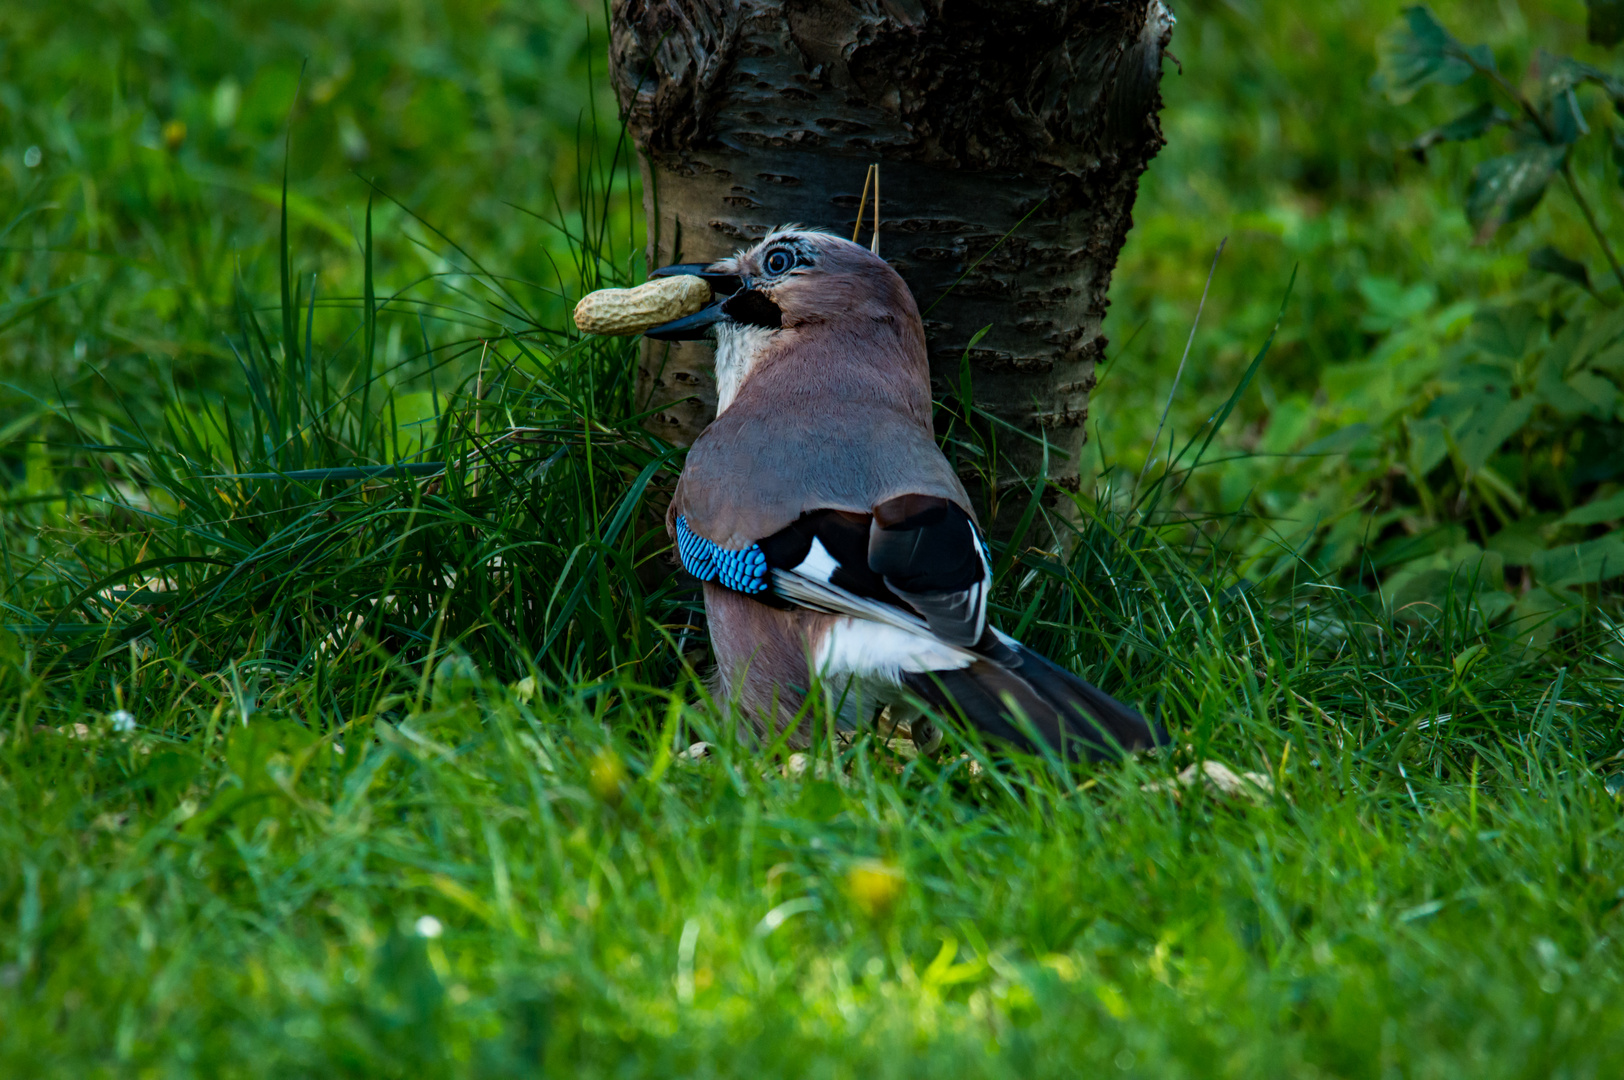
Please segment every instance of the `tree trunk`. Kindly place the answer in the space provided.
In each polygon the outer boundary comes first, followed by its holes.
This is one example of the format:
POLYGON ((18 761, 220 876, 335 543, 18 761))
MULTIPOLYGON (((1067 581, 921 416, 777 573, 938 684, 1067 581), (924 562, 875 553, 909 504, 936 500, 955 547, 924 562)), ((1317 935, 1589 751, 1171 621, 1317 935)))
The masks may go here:
MULTIPOLYGON (((1157 119, 1161 60, 1175 21, 1161 0, 614 0, 610 60, 617 93, 642 158, 651 265, 717 259, 755 241, 776 225, 796 222, 851 235, 869 163, 881 165, 881 252, 907 281, 924 313, 936 395, 957 387, 961 357, 980 328, 992 327, 970 352, 975 404, 1026 435, 1000 430, 998 487, 1037 475, 1047 442, 1049 480, 1076 490, 1094 364, 1107 343, 1101 331, 1110 274, 1130 224, 1138 177, 1163 143, 1157 119)), ((690 444, 714 414, 716 396, 709 345, 648 343, 642 354, 640 386, 655 414, 650 428, 672 442, 690 444)), ((996 513, 996 495, 967 475, 985 514, 996 513)))

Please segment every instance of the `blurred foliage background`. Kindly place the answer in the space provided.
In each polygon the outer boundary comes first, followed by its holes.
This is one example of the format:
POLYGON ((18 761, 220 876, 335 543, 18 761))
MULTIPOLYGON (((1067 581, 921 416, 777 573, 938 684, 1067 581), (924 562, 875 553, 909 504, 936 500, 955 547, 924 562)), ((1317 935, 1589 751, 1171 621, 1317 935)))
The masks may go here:
MULTIPOLYGON (((1454 581, 1478 592, 1479 616, 1541 641, 1579 621, 1598 584, 1624 574, 1617 481, 1624 475, 1616 357, 1602 353, 1617 340, 1618 283, 1569 191, 1556 181, 1528 217, 1485 237, 1466 215, 1467 198, 1477 166, 1528 141, 1520 135, 1412 152, 1417 138, 1485 102, 1516 112, 1506 94, 1481 76, 1413 90, 1383 75, 1381 53, 1399 48, 1401 4, 1340 2, 1304 6, 1233 0, 1180 6, 1174 46, 1183 74, 1169 64, 1164 80, 1166 146, 1143 180, 1129 241, 1114 279, 1109 329, 1113 344, 1093 406, 1094 448, 1119 500, 1139 471, 1176 373, 1216 245, 1228 239, 1174 403, 1172 425, 1188 434, 1224 404, 1274 322, 1289 280, 1296 279, 1277 338, 1218 442, 1226 448, 1183 489, 1185 512, 1227 515, 1211 531, 1247 554, 1247 574, 1259 577, 1300 555, 1348 586, 1379 587, 1395 610, 1434 610, 1454 581), (1529 263, 1549 247, 1585 264, 1599 296, 1529 263)), ((1482 43, 1510 87, 1540 102, 1568 57, 1614 70, 1613 52, 1588 42, 1584 3, 1434 3, 1434 14, 1468 46, 1482 43)), ((1570 147, 1573 172, 1603 232, 1619 244, 1619 178, 1613 158, 1619 119, 1609 94, 1578 87, 1579 126, 1592 133, 1570 147)))
MULTIPOLYGON (((1485 620, 1528 619, 1544 637, 1582 617, 1582 601, 1624 568, 1624 545, 1611 538, 1621 450, 1615 392, 1539 397, 1540 364, 1566 325, 1608 312, 1620 296, 1571 198, 1554 188, 1526 220, 1479 241, 1462 208, 1473 170, 1493 149, 1437 146, 1423 163, 1407 149, 1416 136, 1492 95, 1482 79, 1397 100, 1378 83, 1378 48, 1401 6, 1340 1, 1308 6, 1229 0, 1183 4, 1164 83, 1167 145, 1146 176, 1113 287, 1109 348, 1090 424, 1104 498, 1126 502, 1146 456, 1165 401, 1180 439, 1198 430, 1240 383, 1297 273, 1278 336, 1206 464, 1180 489, 1179 513, 1224 516, 1208 535, 1245 554, 1245 573, 1260 578, 1298 554, 1345 584, 1380 588, 1399 609, 1471 579, 1485 620), (1587 263, 1599 296, 1528 264, 1547 245, 1587 263), (1214 248, 1229 237, 1180 385, 1173 383, 1214 248), (1522 422, 1499 432, 1483 394, 1522 422)), ((439 382, 467 372, 469 349, 437 354, 441 341, 475 341, 460 329, 472 262, 509 283, 534 325, 559 326, 587 268, 569 231, 587 220, 610 222, 599 259, 636 273, 636 197, 594 207, 607 173, 627 168, 603 71, 605 11, 568 2, 232 3, 91 0, 66 19, 57 4, 9 4, 0 14, 0 152, 7 205, 0 277, 0 466, 17 494, 45 495, 58 481, 47 446, 75 405, 114 408, 149 423, 164 407, 154 383, 241 399, 248 391, 226 340, 239 296, 268 309, 276 297, 279 182, 286 159, 293 278, 302 297, 351 311, 312 328, 328 350, 352 349, 365 204, 375 198, 379 293, 402 294, 415 317, 382 329, 390 388, 418 395, 403 425, 435 412, 439 382)), ((1611 52, 1586 42, 1584 5, 1449 0, 1434 10, 1469 43, 1484 41, 1512 79, 1537 85, 1543 50, 1606 66, 1611 52)), ((1599 134, 1575 145, 1572 158, 1604 232, 1614 231, 1618 191, 1606 132, 1619 126, 1605 97, 1582 88, 1583 114, 1599 134)))
MULTIPOLYGON (((49 398, 122 392, 135 409, 157 400, 140 390, 153 376, 244 393, 221 334, 231 323, 236 278, 259 304, 276 296, 279 185, 287 159, 291 236, 301 276, 316 274, 320 296, 355 298, 362 290, 362 215, 372 184, 377 188, 377 263, 392 290, 448 271, 454 243, 519 284, 540 319, 561 326, 577 278, 560 225, 581 208, 579 171, 599 148, 613 153, 614 111, 602 69, 606 45, 603 13, 596 5, 506 0, 300 3, 93 0, 72 9, 49 3, 8 4, 0 14, 0 164, 5 173, 4 336, 0 359, 10 384, 2 409, 13 417, 49 398), (588 142, 604 130, 605 147, 588 142)), ((425 305, 435 301, 433 282, 417 292, 425 305)))

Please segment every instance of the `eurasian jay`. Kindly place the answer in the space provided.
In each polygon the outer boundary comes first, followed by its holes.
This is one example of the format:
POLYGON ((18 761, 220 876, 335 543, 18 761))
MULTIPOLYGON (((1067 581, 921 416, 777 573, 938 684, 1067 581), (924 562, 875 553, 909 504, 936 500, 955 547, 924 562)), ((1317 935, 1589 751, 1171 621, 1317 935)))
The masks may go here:
MULTIPOLYGON (((654 275, 695 274, 710 282, 715 301, 701 311, 645 331, 657 341, 715 337, 718 414, 691 447, 668 513, 667 526, 684 567, 701 582, 721 692, 762 735, 776 735, 793 722, 815 681, 834 692, 847 728, 880 704, 916 698, 989 734, 1031 750, 1023 720, 1061 754, 1103 755, 1148 747, 1166 740, 1144 717, 987 624, 991 561, 964 487, 934 440, 924 332, 915 301, 898 273, 871 251, 836 236, 791 226, 779 229, 733 259, 663 268, 654 275)), ((804 746, 806 732, 796 731, 789 742, 804 746)))

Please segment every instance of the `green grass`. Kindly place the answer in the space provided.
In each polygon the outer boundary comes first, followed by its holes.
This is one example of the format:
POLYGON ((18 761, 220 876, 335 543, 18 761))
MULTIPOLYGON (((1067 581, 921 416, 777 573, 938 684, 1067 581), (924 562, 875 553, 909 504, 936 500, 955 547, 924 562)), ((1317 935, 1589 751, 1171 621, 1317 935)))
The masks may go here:
MULTIPOLYGON (((1010 756, 954 734, 935 758, 907 756, 873 738, 815 748, 808 763, 743 745, 704 689, 705 647, 686 628, 697 595, 676 578, 656 515, 680 457, 637 427, 629 342, 582 341, 558 328, 575 291, 636 276, 635 192, 613 132, 565 138, 564 106, 542 103, 557 186, 553 228, 486 195, 516 137, 492 116, 464 117, 473 154, 446 163, 377 137, 371 149, 421 184, 394 203, 312 151, 343 115, 295 121, 285 204, 277 131, 235 144, 261 210, 186 180, 206 162, 196 124, 173 158, 94 159, 54 175, 56 204, 18 185, 4 265, 7 302, 38 308, 2 333, 9 386, 0 439, 9 484, 0 514, 0 1071, 9 1076, 1008 1075, 1547 1077, 1614 1076, 1624 1058, 1621 811, 1613 775, 1624 755, 1624 638, 1611 585, 1581 584, 1560 609, 1489 612, 1472 575, 1438 567, 1424 599, 1395 604, 1357 541, 1353 573, 1333 573, 1281 529, 1267 561, 1226 540, 1253 521, 1209 494, 1256 477, 1257 457, 1132 481, 1106 469, 1062 553, 1015 542, 998 550, 998 624, 1169 723, 1173 752, 1099 769, 1010 756), (218 278, 159 259, 170 239, 234 234, 241 254, 218 278), (1261 775, 1262 786, 1233 797, 1174 779, 1205 760, 1261 775), (89 255, 84 178, 125 199, 89 255), (134 177, 168 175, 176 203, 145 203, 134 177), (310 223, 319 212, 347 222, 349 248, 310 223), (1164 521, 1166 508, 1210 515, 1210 530, 1164 521)), ((1260 354, 1291 269, 1275 265, 1203 323, 1224 339, 1172 414, 1177 440, 1228 458, 1282 414, 1250 397, 1317 363, 1307 345, 1370 314, 1307 263, 1277 339, 1260 354)), ((351 52, 357 103, 390 88, 410 101, 480 76, 475 62, 408 51, 420 83, 367 51, 368 36, 419 41, 430 5, 406 6, 401 27, 342 4, 323 26, 351 52)), ((1193 135, 1170 123, 1169 157, 1152 172, 1135 241, 1168 236, 1166 190, 1193 135)), ((213 106, 216 71, 128 96, 130 116, 213 106)), ((509 78, 518 52, 568 56, 578 36, 515 44, 515 11, 493 5, 484 31, 509 78)), ((1455 266, 1501 258, 1463 245, 1420 178, 1405 190, 1455 266)), ((1153 428, 1163 397, 1139 404, 1108 369, 1102 400, 1112 422, 1153 428)), ((1176 277, 1130 246, 1118 290, 1176 277)), ((247 40, 264 28, 188 6, 193 22, 247 40)), ((1205 56, 1223 53, 1217 15, 1182 24, 1205 56)), ((1386 330, 1368 343, 1350 362, 1391 362, 1386 330)), ((1275 198, 1215 170, 1235 201, 1275 198)), ((542 4, 537 25, 576 26, 572 12, 542 4)), ((46 81, 13 56, 4 85, 46 81)), ((1355 236, 1385 212, 1351 201, 1355 236)), ((445 46, 452 58, 480 56, 476 35, 445 46)), ((57 134, 90 129, 68 102, 57 134)), ((28 59, 59 73, 70 49, 28 59)), ((1360 257, 1398 259, 1384 235, 1360 257)))
POLYGON ((956 753, 905 762, 867 740, 839 752, 838 780, 779 776, 779 759, 738 747, 691 679, 656 689, 617 679, 571 688, 504 685, 456 650, 419 677, 378 678, 375 701, 349 710, 318 675, 283 679, 273 671, 198 676, 173 656, 115 653, 102 664, 142 726, 120 735, 96 707, 62 715, 75 695, 11 669, 12 718, 1 754, 5 908, 16 920, 4 973, 2 1054, 14 1075, 524 1075, 537 1066, 589 1075, 1070 1074, 1101 1067, 1154 1076, 1352 1075, 1607 1075, 1621 1058, 1618 917, 1624 898, 1619 806, 1586 761, 1617 751, 1618 695, 1589 671, 1518 670, 1496 658, 1453 672, 1438 634, 1406 636, 1333 607, 1313 621, 1239 597, 1207 599, 1167 551, 1151 543, 1117 557, 1098 635, 1051 625, 1085 650, 1115 646, 1133 687, 1162 699, 1185 751, 1079 779, 1042 762, 987 761, 979 778, 956 753), (1271 776, 1276 794, 1248 801, 1144 786, 1207 756, 1271 776), (698 764, 674 760, 671 750, 703 737, 717 752, 698 764))
POLYGON ((532 1075, 538 1066, 579 1075, 1073 1075, 1114 1068, 1144 1076, 1609 1075, 1621 1058, 1619 813, 1612 797, 1537 723, 1521 755, 1488 753, 1471 782, 1440 782, 1414 760, 1408 785, 1303 728, 1300 738, 1236 738, 1234 718, 1211 717, 1198 732, 1276 772, 1281 797, 1253 805, 1143 793, 1137 769, 1105 774, 1080 793, 1038 767, 971 782, 961 769, 894 765, 869 747, 849 754, 850 783, 763 777, 760 758, 730 749, 695 767, 649 749, 674 722, 714 737, 712 715, 656 690, 571 695, 528 706, 498 684, 446 679, 428 704, 354 716, 325 738, 296 722, 307 715, 297 686, 279 693, 244 727, 227 696, 195 690, 187 740, 168 733, 12 736, 4 750, 7 912, 16 912, 6 976, 4 1058, 12 1075, 532 1075), (896 892, 857 878, 879 861, 896 892), (424 937, 423 917, 437 918, 443 936, 424 937))

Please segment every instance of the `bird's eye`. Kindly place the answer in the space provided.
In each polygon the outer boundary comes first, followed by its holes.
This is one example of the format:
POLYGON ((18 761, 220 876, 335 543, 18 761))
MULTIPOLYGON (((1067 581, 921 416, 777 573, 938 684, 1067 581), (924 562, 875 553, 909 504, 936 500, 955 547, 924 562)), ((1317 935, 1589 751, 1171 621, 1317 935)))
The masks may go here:
POLYGON ((776 276, 789 270, 794 265, 794 258, 787 252, 781 249, 772 251, 766 256, 763 265, 768 274, 776 276))

